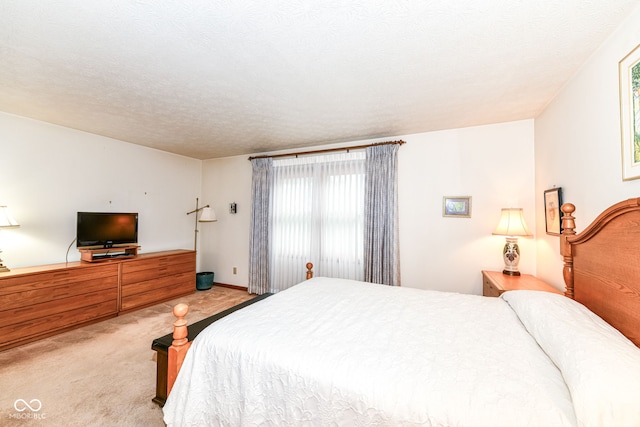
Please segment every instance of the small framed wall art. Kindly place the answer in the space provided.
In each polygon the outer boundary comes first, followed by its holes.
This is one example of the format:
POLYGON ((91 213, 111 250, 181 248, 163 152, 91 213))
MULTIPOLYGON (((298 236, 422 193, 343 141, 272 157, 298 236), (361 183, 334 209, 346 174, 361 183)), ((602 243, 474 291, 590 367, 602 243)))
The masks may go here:
POLYGON ((471 196, 444 196, 443 199, 443 208, 442 206, 443 217, 471 218, 471 196))
POLYGON ((546 233, 552 235, 561 235, 561 213, 560 208, 562 204, 562 190, 559 186, 558 188, 548 189, 544 193, 545 219, 546 233))
POLYGON ((640 178, 640 44, 624 58, 619 63, 620 106, 620 110, 622 153, 622 170, 623 180, 630 180, 640 178))

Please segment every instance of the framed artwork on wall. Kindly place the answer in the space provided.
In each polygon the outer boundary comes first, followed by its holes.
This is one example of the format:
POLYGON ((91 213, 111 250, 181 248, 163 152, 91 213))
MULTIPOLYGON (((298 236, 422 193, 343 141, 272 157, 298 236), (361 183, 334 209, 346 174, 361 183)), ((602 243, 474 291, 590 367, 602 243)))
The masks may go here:
POLYGON ((443 217, 471 218, 471 196, 444 196, 443 199, 443 205, 442 209, 443 213, 443 217))
POLYGON ((545 219, 546 233, 552 235, 561 235, 561 213, 560 208, 562 204, 562 190, 559 186, 558 188, 548 189, 544 193, 545 219))
POLYGON ((621 134, 622 146, 622 168, 623 180, 630 180, 640 178, 640 44, 624 58, 619 63, 620 107, 621 134))

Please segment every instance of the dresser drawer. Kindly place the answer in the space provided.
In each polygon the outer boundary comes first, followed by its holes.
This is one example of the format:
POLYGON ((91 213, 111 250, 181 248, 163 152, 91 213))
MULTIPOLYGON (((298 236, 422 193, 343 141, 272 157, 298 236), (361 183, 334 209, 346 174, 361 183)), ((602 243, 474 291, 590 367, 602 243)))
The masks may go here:
MULTIPOLYGON (((50 283, 43 282, 28 286, 22 285, 11 287, 14 292, 4 294, 0 296, 0 314, 4 311, 22 307, 31 307, 59 300, 64 300, 69 298, 107 290, 113 290, 117 297, 118 279, 117 274, 94 278, 93 279, 78 281, 72 281, 54 286, 50 283)), ((6 291, 11 290, 7 288, 6 291)))
MULTIPOLYGON (((86 294, 78 295, 57 300, 48 301, 36 304, 27 305, 17 308, 0 311, 0 325, 7 325, 31 321, 37 319, 60 314, 70 310, 80 309, 104 303, 110 304, 110 311, 107 313, 100 312, 99 314, 117 314, 117 304, 118 290, 116 286, 109 289, 105 289, 86 294)), ((87 309, 87 313, 82 314, 86 319, 86 314, 91 314, 91 310, 87 309)))
POLYGON ((115 264, 105 264, 82 268, 72 268, 65 270, 61 270, 31 274, 18 275, 14 277, 9 277, 0 281, 0 296, 14 294, 29 291, 38 291, 77 283, 107 280, 115 280, 117 287, 118 275, 118 266, 115 264))
POLYGON ((21 343, 32 341, 36 338, 40 338, 51 335, 57 332, 71 329, 75 326, 98 319, 115 316, 117 312, 117 302, 115 298, 82 307, 66 307, 62 311, 54 312, 46 316, 37 317, 0 327, 0 349, 12 347, 21 343))
POLYGON ((483 296, 492 297, 498 297, 501 295, 502 291, 497 288, 487 277, 483 277, 483 296))
POLYGON ((180 297, 194 292, 195 287, 192 281, 187 282, 177 283, 174 286, 163 288, 161 297, 160 298, 157 291, 152 291, 136 294, 122 299, 121 307, 121 311, 125 311, 133 309, 139 308, 180 297))
POLYGON ((195 253, 190 253, 171 256, 165 256, 136 261, 122 264, 122 285, 126 285, 130 284, 154 279, 160 277, 192 271, 195 271, 195 253))
POLYGON ((195 274, 192 270, 191 272, 185 272, 174 275, 159 277, 153 280, 138 282, 122 286, 121 291, 121 296, 123 300, 126 298, 136 294, 172 287, 179 283, 191 282, 195 288, 195 274))

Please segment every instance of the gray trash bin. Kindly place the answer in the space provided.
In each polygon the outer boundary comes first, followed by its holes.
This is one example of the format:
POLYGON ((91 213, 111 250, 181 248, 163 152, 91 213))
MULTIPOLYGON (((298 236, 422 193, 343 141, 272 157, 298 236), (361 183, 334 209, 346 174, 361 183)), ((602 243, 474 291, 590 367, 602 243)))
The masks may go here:
POLYGON ((196 274, 196 290, 207 290, 212 288, 214 276, 214 272, 200 272, 196 274))

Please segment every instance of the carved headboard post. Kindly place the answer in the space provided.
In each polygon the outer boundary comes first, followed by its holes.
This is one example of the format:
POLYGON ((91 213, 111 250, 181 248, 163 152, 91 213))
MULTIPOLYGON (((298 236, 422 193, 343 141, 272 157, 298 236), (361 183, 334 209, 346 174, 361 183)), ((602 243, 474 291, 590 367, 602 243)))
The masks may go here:
POLYGON ((311 280, 309 279, 313 278, 313 273, 312 268, 313 270, 313 264, 310 262, 309 261, 306 265, 307 270, 306 275, 306 280, 311 280))
POLYGON ((575 229, 575 219, 572 215, 575 211, 575 206, 570 203, 566 203, 561 206, 561 211, 563 212, 562 221, 562 232, 560 238, 560 252, 563 258, 563 276, 566 288, 564 295, 574 300, 574 286, 573 263, 573 257, 572 248, 567 239, 576 234, 575 229))

